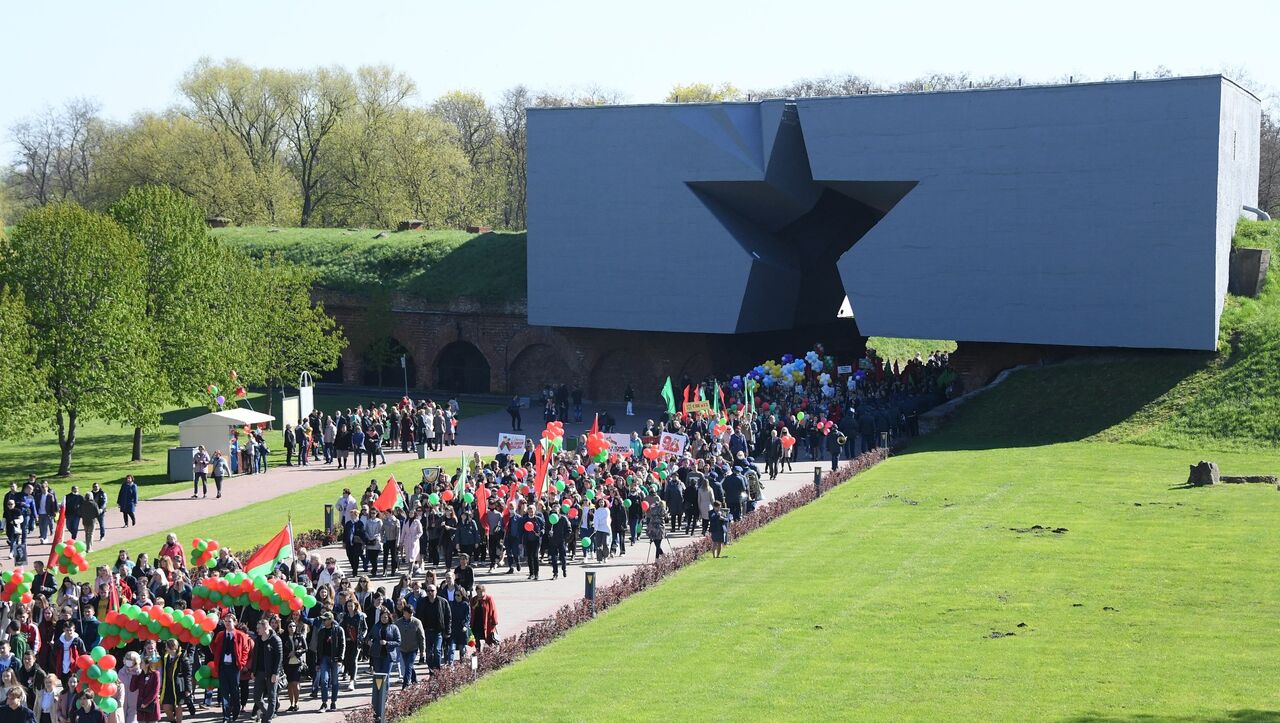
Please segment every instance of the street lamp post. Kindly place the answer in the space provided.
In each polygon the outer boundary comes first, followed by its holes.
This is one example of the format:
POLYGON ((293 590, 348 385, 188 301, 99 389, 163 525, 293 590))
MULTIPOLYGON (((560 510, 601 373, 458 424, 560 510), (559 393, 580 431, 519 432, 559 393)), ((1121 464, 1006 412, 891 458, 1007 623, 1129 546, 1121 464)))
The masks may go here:
POLYGON ((407 370, 406 355, 402 354, 400 357, 400 365, 402 369, 403 385, 403 396, 408 397, 407 376, 407 370))

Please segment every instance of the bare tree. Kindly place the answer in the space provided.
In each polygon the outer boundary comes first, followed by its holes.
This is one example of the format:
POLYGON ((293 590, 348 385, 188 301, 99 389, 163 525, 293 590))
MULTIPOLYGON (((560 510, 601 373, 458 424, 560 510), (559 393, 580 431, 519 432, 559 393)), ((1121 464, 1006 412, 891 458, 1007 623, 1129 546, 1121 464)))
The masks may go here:
POLYGON ((38 115, 18 122, 11 128, 11 136, 18 149, 15 164, 18 179, 17 194, 21 200, 43 205, 56 201, 73 200, 85 206, 93 200, 96 163, 103 144, 105 125, 99 116, 100 107, 95 101, 81 98, 68 101, 59 112, 48 108, 38 115))
POLYGON ((483 97, 475 93, 460 91, 451 91, 435 101, 432 106, 432 110, 453 128, 458 144, 466 155, 473 170, 480 170, 489 164, 492 144, 496 137, 497 131, 495 120, 483 97))
POLYGON ((323 153, 327 148, 326 142, 342 118, 355 104, 355 85, 350 73, 340 68, 322 68, 311 72, 294 74, 285 87, 284 102, 283 135, 291 151, 289 163, 298 182, 301 195, 300 226, 307 226, 315 210, 324 200, 328 193, 326 182, 326 164, 322 162, 323 153))
POLYGON ((1264 109, 1262 116, 1260 146, 1259 207, 1267 211, 1274 217, 1280 217, 1280 124, 1272 113, 1264 109))
POLYGON ((503 206, 503 225, 507 228, 525 228, 527 216, 527 201, 526 197, 527 181, 527 112, 530 102, 530 91, 523 85, 518 85, 505 91, 497 109, 498 120, 501 128, 504 151, 504 173, 506 200, 503 206))

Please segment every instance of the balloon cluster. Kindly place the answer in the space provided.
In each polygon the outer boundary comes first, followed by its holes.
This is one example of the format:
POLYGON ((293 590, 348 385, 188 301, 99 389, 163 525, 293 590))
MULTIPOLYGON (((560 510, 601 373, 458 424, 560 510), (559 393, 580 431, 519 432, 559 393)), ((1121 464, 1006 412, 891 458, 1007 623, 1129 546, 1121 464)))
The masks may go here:
POLYGON ((545 448, 558 452, 562 451, 564 434, 563 423, 559 421, 547 422, 546 428, 542 434, 542 443, 545 448))
POLYGON ((602 432, 596 431, 587 434, 586 439, 586 450, 588 457, 597 463, 602 463, 607 461, 610 444, 602 432))
MULTIPOLYGON (((778 384, 791 384, 800 385, 805 379, 807 371, 816 374, 822 373, 825 367, 832 367, 835 360, 831 357, 823 357, 820 348, 806 353, 802 359, 790 354, 783 354, 780 361, 770 360, 758 365, 743 375, 741 384, 746 385, 754 381, 758 382, 766 389, 778 384)), ((824 394, 830 396, 834 394, 834 390, 830 385, 829 373, 824 381, 819 377, 824 394)), ((733 383, 740 377, 735 377, 730 383, 731 388, 738 389, 740 385, 733 383)))
POLYGON ((218 679, 214 674, 211 664, 205 663, 196 670, 194 677, 195 683, 200 687, 207 689, 215 689, 218 685, 218 679))
POLYGON ((217 625, 218 616, 201 610, 181 610, 153 605, 140 607, 126 602, 117 610, 109 611, 100 625, 103 645, 110 648, 129 643, 136 639, 147 640, 164 640, 172 638, 188 644, 208 645, 212 639, 212 634, 217 625))
POLYGON ((75 541, 62 541, 55 543, 53 549, 55 560, 55 566, 61 574, 66 575, 70 574, 74 571, 83 572, 88 570, 87 562, 84 557, 86 547, 83 541, 73 540, 75 541))
POLYGON ((308 594, 303 586, 280 579, 269 579, 264 576, 250 577, 242 572, 234 572, 223 578, 207 578, 192 591, 192 605, 198 609, 225 606, 238 606, 249 605, 261 611, 280 614, 312 607, 317 603, 313 595, 308 594))
POLYGON ((118 702, 115 697, 118 687, 118 676, 115 670, 116 660, 103 646, 96 646, 87 654, 81 654, 74 660, 74 665, 80 672, 80 687, 93 695, 95 705, 106 715, 112 715, 118 708, 118 702))
POLYGON ((194 567, 204 566, 211 569, 216 566, 216 554, 220 546, 218 542, 214 540, 205 540, 201 538, 194 538, 192 542, 192 552, 191 557, 194 567))
POLYGON ((17 601, 26 604, 31 603, 33 598, 30 592, 30 587, 34 579, 34 573, 26 572, 20 567, 16 567, 13 571, 6 571, 0 572, 0 601, 9 602, 17 601))

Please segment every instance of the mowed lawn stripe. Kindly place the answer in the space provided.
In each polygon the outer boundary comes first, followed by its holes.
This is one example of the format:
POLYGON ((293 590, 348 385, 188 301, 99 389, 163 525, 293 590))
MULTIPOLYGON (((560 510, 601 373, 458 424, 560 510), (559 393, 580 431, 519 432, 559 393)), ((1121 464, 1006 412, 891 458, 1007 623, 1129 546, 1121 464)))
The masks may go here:
MULTIPOLYGON (((1280 504, 1274 488, 1262 485, 1177 490, 1193 452, 1103 443, 1071 443, 1018 449, 931 451, 895 457, 807 507, 731 545, 728 559, 701 561, 525 659, 424 710, 414 718, 512 714, 533 720, 643 719, 666 714, 681 719, 1066 719, 1087 715, 1214 716, 1245 708, 1274 709, 1277 701, 1267 674, 1280 649, 1270 631, 1280 597, 1273 584, 1280 566, 1267 551, 1280 542, 1273 520, 1280 504), (548 694, 548 680, 609 681, 611 693, 600 708, 584 706, 581 696, 548 694), (1068 531, 1015 532, 1036 525, 1068 531)), ((1254 472, 1276 467, 1280 454, 1265 453, 1214 454, 1226 469, 1254 472)))

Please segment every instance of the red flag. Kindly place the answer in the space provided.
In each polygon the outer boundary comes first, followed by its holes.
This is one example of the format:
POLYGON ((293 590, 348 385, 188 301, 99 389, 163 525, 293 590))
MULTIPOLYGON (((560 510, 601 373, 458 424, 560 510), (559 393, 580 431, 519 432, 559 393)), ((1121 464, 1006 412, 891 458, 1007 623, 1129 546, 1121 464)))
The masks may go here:
POLYGON ((544 455, 540 446, 535 449, 535 480, 534 484, 537 498, 542 498, 546 480, 546 476, 550 455, 548 454, 544 455))
POLYGON ((592 435, 599 433, 599 424, 598 413, 596 413, 594 418, 592 427, 590 431, 592 435))
POLYGON ((65 504, 60 506, 59 514, 52 540, 48 561, 46 565, 46 570, 53 570, 56 556, 55 551, 58 542, 62 541, 62 538, 65 527, 65 504))
POLYGON ((689 401, 689 393, 690 389, 688 385, 686 385, 683 390, 683 400, 681 410, 684 414, 687 410, 687 405, 689 401))
POLYGON ((403 499, 401 498, 399 486, 393 474, 388 480, 385 489, 381 492, 379 496, 371 505, 380 511, 385 512, 404 505, 403 499))
POLYGON ((717 389, 719 393, 720 409, 727 409, 727 405, 725 401, 725 394, 723 389, 717 385, 717 389))
POLYGON ((488 486, 482 483, 479 484, 475 494, 477 514, 479 515, 481 525, 487 534, 489 531, 489 527, 487 519, 489 491, 488 486))
POLYGON ((110 584, 110 592, 108 604, 108 611, 116 610, 119 609, 119 584, 113 575, 113 578, 110 584))

